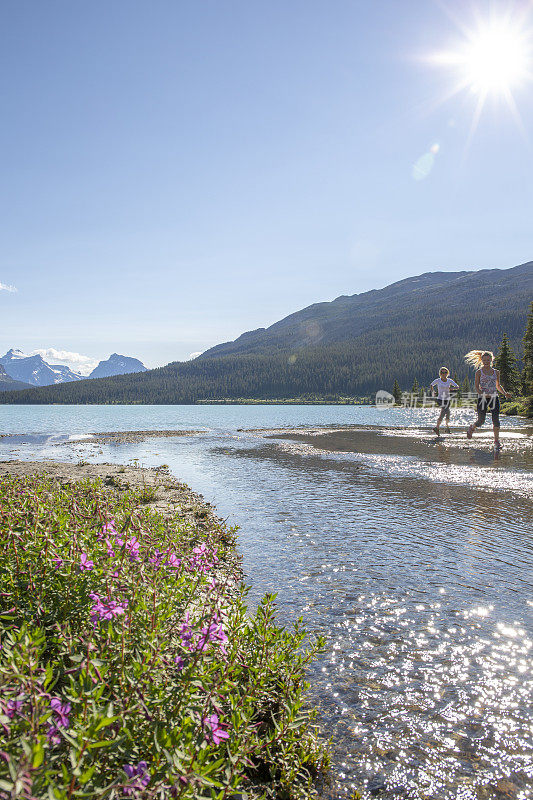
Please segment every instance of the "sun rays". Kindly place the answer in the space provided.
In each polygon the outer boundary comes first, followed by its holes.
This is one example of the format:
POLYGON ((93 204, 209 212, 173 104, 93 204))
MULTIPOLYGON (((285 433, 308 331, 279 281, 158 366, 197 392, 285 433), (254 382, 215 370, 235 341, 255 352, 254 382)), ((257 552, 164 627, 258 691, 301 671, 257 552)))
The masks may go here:
POLYGON ((459 34, 448 50, 431 54, 427 60, 434 65, 449 70, 451 85, 440 102, 445 102, 456 95, 470 93, 473 103, 469 141, 478 127, 484 108, 488 101, 504 102, 504 111, 510 113, 521 131, 525 133, 518 108, 517 97, 533 87, 533 21, 527 7, 520 15, 509 10, 504 14, 497 15, 493 13, 483 17, 478 12, 471 27, 466 27, 461 20, 453 19, 459 34))

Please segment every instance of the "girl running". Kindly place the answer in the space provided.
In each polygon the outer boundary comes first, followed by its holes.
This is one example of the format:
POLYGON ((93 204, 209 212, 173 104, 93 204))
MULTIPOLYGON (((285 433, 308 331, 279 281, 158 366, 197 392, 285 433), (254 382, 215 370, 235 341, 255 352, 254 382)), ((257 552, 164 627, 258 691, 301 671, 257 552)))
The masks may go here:
POLYGON ((491 412, 494 436, 494 449, 501 450, 501 444, 499 439, 500 423, 499 415, 500 411, 499 391, 508 399, 513 395, 508 392, 500 385, 500 371, 492 367, 493 353, 489 351, 472 350, 464 357, 467 362, 476 368, 475 385, 477 396, 477 420, 467 429, 467 438, 471 439, 475 429, 482 426, 485 422, 487 411, 491 412))
POLYGON ((446 433, 450 433, 449 425, 450 417, 450 409, 451 399, 450 390, 459 388, 458 384, 449 377, 449 370, 445 367, 441 367, 439 373, 439 378, 435 379, 431 384, 433 397, 436 393, 438 395, 437 402, 441 409, 436 425, 433 429, 438 436, 441 422, 446 416, 446 425, 445 429, 446 433))

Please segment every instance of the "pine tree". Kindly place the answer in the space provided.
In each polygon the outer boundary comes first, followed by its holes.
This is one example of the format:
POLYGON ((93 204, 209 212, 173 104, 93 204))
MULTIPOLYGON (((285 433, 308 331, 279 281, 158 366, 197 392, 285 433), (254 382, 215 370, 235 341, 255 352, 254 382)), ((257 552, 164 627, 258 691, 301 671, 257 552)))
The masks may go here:
POLYGON ((401 404, 402 398, 402 392, 399 385, 397 379, 396 381, 395 379, 393 388, 392 393, 395 399, 395 403, 397 404, 401 404))
POLYGON ((520 373, 517 364, 517 360, 506 333, 504 333, 498 353, 494 361, 494 367, 500 371, 500 382, 507 391, 515 393, 520 391, 521 379, 520 373))
POLYGON ((525 396, 533 396, 533 302, 532 300, 527 319, 526 330, 523 338, 524 352, 523 388, 525 396))
POLYGON ((418 396, 420 389, 419 383, 416 377, 415 378, 411 390, 412 394, 418 396))
POLYGON ((469 394, 471 390, 471 387, 470 382, 468 376, 466 376, 463 382, 462 387, 462 392, 465 394, 469 394))

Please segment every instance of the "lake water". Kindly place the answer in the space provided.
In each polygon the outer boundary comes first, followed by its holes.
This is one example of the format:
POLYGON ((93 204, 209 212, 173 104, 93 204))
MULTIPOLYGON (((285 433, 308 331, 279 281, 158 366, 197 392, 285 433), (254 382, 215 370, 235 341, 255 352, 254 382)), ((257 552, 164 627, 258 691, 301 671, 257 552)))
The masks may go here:
POLYGON ((327 635, 327 651, 312 669, 310 701, 318 707, 324 734, 333 737, 334 782, 322 791, 325 798, 348 797, 354 786, 363 789, 364 797, 472 800, 533 797, 532 659, 533 561, 532 553, 533 429, 513 418, 502 420, 503 451, 497 459, 491 449, 490 430, 468 443, 464 433, 473 411, 455 410, 451 435, 438 440, 431 432, 435 411, 345 406, 0 406, 0 433, 14 435, 0 438, 0 458, 138 462, 149 467, 167 463, 174 474, 216 505, 219 515, 240 526, 239 540, 253 606, 266 591, 277 591, 279 619, 285 624, 302 615, 309 630, 327 635), (104 445, 64 441, 94 432, 152 429, 199 430, 197 434, 128 444, 104 445), (288 435, 281 428, 298 429, 288 435))

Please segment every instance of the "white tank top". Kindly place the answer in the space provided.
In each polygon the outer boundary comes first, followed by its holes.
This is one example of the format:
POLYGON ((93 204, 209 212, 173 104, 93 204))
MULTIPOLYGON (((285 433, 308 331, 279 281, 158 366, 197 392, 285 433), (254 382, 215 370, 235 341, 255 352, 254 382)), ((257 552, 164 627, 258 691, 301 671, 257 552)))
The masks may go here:
POLYGON ((494 369, 492 370, 492 374, 487 376, 484 372, 482 367, 480 370, 480 379, 479 383, 480 387, 482 393, 489 395, 497 394, 496 381, 496 370, 494 369))

